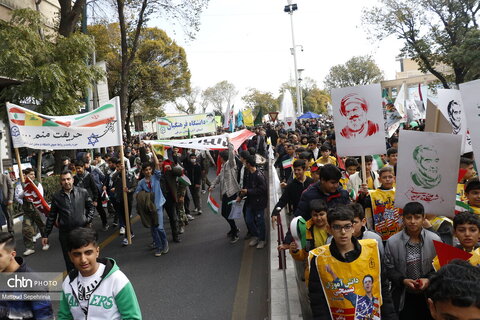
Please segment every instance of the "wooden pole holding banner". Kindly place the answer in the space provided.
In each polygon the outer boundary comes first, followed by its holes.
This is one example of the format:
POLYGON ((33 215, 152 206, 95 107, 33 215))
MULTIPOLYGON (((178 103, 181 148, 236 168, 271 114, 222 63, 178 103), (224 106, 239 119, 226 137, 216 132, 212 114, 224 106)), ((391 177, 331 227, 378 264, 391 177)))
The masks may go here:
POLYGON ((120 155, 119 157, 123 167, 121 174, 122 179, 123 197, 124 208, 125 222, 126 233, 129 246, 132 242, 131 239, 130 218, 128 202, 128 194, 126 190, 127 188, 126 175, 126 171, 127 169, 125 165, 124 158, 124 149, 123 145, 121 146, 120 147, 120 155))
POLYGON ((15 152, 15 155, 19 172, 19 175, 21 183, 24 183, 24 177, 22 169, 20 157, 19 153, 18 148, 14 148, 15 152))
POLYGON ((43 150, 39 150, 38 152, 37 163, 36 173, 38 182, 42 183, 42 162, 43 150))
POLYGON ((438 132, 439 120, 440 115, 440 111, 437 107, 435 110, 435 117, 434 128, 434 132, 438 132))
POLYGON ((367 177, 366 167, 365 160, 365 156, 361 156, 361 161, 362 177, 362 181, 364 184, 368 184, 367 177))
MULTIPOLYGON (((361 156, 361 164, 362 176, 362 180, 363 184, 367 184, 368 185, 367 171, 366 170, 365 156, 361 156)), ((370 208, 366 208, 365 213, 365 215, 367 219, 367 224, 368 228, 372 228, 373 226, 372 217, 372 213, 370 208)))

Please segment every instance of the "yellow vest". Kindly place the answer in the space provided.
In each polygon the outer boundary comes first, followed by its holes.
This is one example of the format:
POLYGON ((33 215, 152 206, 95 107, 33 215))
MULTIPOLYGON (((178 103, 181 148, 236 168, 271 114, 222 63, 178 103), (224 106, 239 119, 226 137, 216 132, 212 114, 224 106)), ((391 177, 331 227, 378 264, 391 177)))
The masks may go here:
POLYGON ((395 189, 386 190, 376 189, 369 192, 371 199, 374 230, 379 233, 384 241, 388 240, 392 236, 402 230, 403 222, 399 208, 394 207, 395 193, 395 189))
POLYGON ((337 165, 337 161, 335 157, 331 156, 330 156, 326 159, 324 159, 320 156, 315 162, 318 164, 326 165, 327 164, 332 164, 336 166, 337 165))
MULTIPOLYGON (((470 205, 469 204, 470 208, 470 212, 474 213, 478 215, 480 215, 480 207, 477 207, 470 205)), ((468 200, 467 203, 468 205, 468 200)))
POLYGON ((462 201, 466 202, 468 200, 465 195, 465 184, 459 184, 461 183, 457 184, 457 195, 460 199, 462 201))
POLYGON ((372 239, 359 240, 362 247, 360 256, 354 261, 349 263, 339 261, 331 255, 330 245, 323 246, 310 251, 309 258, 309 265, 312 258, 316 255, 316 265, 323 289, 330 311, 332 319, 364 319, 381 320, 380 309, 382 303, 380 270, 380 259, 377 242, 372 239), (364 280, 368 280, 370 275, 373 279, 371 293, 373 295, 372 299, 368 298, 364 284, 364 280))
MULTIPOLYGON (((477 248, 477 249, 471 252, 469 252, 473 255, 468 260, 471 265, 476 266, 480 265, 480 248, 477 248)), ((432 263, 435 270, 436 271, 437 271, 441 268, 438 256, 436 256, 433 261, 433 263, 432 263)))

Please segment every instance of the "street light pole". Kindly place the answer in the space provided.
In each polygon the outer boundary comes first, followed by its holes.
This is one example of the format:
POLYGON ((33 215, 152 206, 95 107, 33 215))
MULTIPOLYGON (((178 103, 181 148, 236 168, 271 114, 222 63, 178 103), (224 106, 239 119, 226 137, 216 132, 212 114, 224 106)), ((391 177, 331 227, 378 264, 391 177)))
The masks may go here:
POLYGON ((290 16, 291 27, 292 43, 292 47, 291 52, 294 58, 294 62, 295 80, 296 86, 297 108, 297 115, 301 115, 303 113, 301 99, 300 94, 300 90, 298 78, 297 62, 296 51, 296 47, 294 34, 293 17, 293 12, 297 10, 298 8, 297 4, 292 4, 292 0, 287 0, 289 4, 284 7, 284 12, 288 13, 290 16))
POLYGON ((303 91, 301 86, 302 78, 302 72, 305 70, 303 69, 297 69, 298 75, 299 90, 300 94, 300 103, 301 111, 302 115, 304 113, 303 102, 303 91))

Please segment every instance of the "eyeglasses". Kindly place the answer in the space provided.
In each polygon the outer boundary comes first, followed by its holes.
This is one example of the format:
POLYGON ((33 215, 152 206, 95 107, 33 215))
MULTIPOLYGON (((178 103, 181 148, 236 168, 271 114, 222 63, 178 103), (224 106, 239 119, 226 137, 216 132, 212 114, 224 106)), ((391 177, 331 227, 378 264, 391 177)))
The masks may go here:
POLYGON ((337 232, 341 232, 342 229, 346 232, 350 231, 353 227, 353 224, 348 224, 343 226, 339 225, 332 225, 332 229, 337 232))

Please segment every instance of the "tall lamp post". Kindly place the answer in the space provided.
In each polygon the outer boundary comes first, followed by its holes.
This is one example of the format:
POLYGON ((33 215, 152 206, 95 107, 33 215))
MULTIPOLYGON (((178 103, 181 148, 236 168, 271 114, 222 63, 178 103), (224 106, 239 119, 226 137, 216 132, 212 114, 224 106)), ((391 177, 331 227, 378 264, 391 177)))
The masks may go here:
POLYGON ((291 51, 294 58, 295 81, 296 85, 297 108, 297 115, 299 115, 303 114, 301 99, 300 94, 300 88, 299 86, 297 64, 296 49, 294 33, 293 20, 293 12, 297 10, 298 8, 297 4, 292 4, 292 0, 287 0, 288 4, 284 8, 284 12, 288 13, 290 16, 291 27, 292 43, 292 47, 291 51))
POLYGON ((304 113, 303 102, 303 91, 301 86, 302 78, 302 72, 305 70, 303 69, 297 69, 298 75, 298 80, 300 96, 300 107, 302 115, 304 113))

